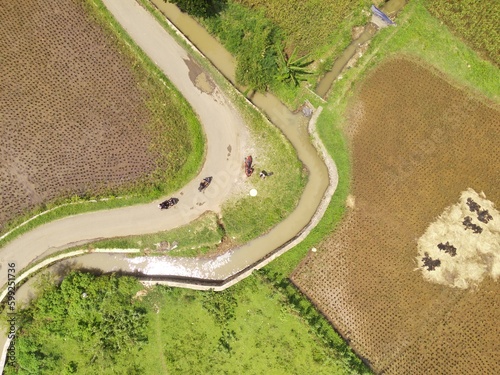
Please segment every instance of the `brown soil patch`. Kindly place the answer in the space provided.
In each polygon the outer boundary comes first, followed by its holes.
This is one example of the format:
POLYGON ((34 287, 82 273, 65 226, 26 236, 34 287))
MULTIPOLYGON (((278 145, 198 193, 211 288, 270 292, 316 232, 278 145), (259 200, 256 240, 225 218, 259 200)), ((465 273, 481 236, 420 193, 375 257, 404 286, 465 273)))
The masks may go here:
POLYGON ((0 68, 0 200, 0 227, 15 216, 41 203, 63 195, 99 192, 118 187, 141 178, 154 169, 154 160, 148 150, 150 138, 144 129, 150 115, 145 103, 147 95, 140 90, 129 63, 120 54, 95 22, 87 18, 81 2, 69 0, 53 2, 30 0, 16 2, 0 0, 0 46, 2 61, 0 68))
POLYGON ((416 271, 417 240, 445 208, 457 202, 461 192, 469 188, 482 192, 496 205, 500 205, 500 111, 489 103, 483 102, 452 85, 430 70, 406 59, 394 59, 380 66, 361 85, 349 113, 349 129, 352 151, 354 208, 350 209, 337 231, 320 246, 318 253, 311 253, 298 268, 292 278, 295 284, 311 298, 359 354, 368 360, 375 372, 387 374, 471 374, 500 373, 500 285, 487 276, 475 289, 467 291, 424 281, 421 271, 416 271))

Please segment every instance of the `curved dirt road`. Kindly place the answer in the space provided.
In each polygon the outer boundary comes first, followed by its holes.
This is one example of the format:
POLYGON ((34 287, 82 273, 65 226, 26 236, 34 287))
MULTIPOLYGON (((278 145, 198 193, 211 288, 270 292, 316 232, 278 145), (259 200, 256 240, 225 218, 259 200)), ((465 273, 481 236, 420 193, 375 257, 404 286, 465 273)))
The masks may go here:
MULTIPOLYGON (((218 88, 204 74, 189 57, 185 50, 140 6, 133 0, 105 0, 104 3, 119 22, 173 83, 194 109, 204 127, 207 143, 207 150, 205 163, 199 176, 174 195, 181 200, 173 209, 161 211, 156 207, 158 202, 105 211, 82 214, 61 219, 41 226, 21 236, 0 249, 0 265, 14 262, 18 271, 24 268, 31 262, 73 245, 88 242, 93 239, 138 234, 153 233, 181 226, 191 221, 207 210, 218 211, 221 203, 229 196, 238 178, 242 178, 241 169, 243 143, 248 134, 242 119, 218 88), (215 176, 210 188, 209 200, 197 190, 200 179, 207 176, 215 176), (203 82, 199 89, 195 82, 203 82)), ((0 285, 5 285, 7 281, 7 271, 0 273, 0 285)))

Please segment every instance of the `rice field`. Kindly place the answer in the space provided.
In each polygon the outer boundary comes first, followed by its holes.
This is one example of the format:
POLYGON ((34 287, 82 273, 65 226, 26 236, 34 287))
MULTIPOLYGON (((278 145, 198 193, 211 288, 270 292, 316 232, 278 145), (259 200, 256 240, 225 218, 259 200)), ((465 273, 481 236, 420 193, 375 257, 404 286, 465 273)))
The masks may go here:
POLYGON ((235 1, 252 9, 263 10, 267 18, 276 23, 285 34, 288 45, 297 47, 299 54, 304 54, 312 52, 324 46, 332 43, 336 38, 341 24, 345 19, 350 17, 354 11, 365 8, 369 9, 369 1, 351 0, 310 0, 306 1, 300 0, 291 0, 287 1, 275 0, 237 0, 235 1))
MULTIPOLYGON (((492 209, 500 203, 500 110, 498 105, 470 94, 444 78, 441 73, 408 58, 392 58, 374 69, 364 81, 357 85, 347 113, 346 133, 349 139, 353 166, 352 187, 346 215, 336 231, 318 246, 318 251, 309 253, 292 276, 292 280, 319 308, 359 355, 367 361, 375 372, 389 374, 491 374, 500 372, 500 309, 500 289, 495 272, 490 272, 466 286, 439 284, 425 277, 422 256, 419 252, 419 240, 437 220, 453 206, 472 196, 481 207, 467 213, 471 220, 459 222, 460 230, 474 235, 472 226, 485 227, 478 219, 479 212, 488 208, 493 218, 488 225, 492 224, 497 216, 492 209), (487 200, 483 201, 472 195, 460 197, 471 188, 487 200)), ((443 251, 435 245, 442 259, 453 252, 452 244, 442 241, 443 251)), ((491 245, 492 255, 499 256, 500 246, 494 241, 491 245)), ((456 256, 465 252, 457 245, 456 256)))

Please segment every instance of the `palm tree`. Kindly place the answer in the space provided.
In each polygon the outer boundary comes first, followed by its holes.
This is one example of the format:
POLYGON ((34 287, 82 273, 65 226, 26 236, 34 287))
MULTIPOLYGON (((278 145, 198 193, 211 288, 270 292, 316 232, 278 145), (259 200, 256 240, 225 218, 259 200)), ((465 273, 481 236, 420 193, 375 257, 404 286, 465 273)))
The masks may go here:
POLYGON ((284 52, 280 48, 279 53, 279 58, 278 62, 279 70, 279 74, 278 79, 281 81, 293 82, 296 87, 299 83, 299 81, 304 81, 305 79, 304 75, 313 74, 305 68, 313 62, 313 60, 308 60, 309 54, 299 58, 296 58, 296 52, 297 48, 295 48, 290 56, 286 56, 284 52))

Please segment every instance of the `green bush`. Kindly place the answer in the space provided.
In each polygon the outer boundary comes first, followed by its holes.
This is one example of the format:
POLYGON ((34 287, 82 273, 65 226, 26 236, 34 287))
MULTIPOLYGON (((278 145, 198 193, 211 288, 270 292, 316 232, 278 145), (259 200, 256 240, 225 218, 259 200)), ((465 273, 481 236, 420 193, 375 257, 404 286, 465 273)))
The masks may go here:
POLYGON ((15 346, 17 362, 15 366, 7 366, 5 374, 61 374, 61 365, 65 368, 67 373, 73 373, 85 368, 86 373, 103 373, 110 363, 124 363, 128 372, 137 370, 141 367, 134 359, 137 354, 147 341, 146 331, 148 324, 146 309, 141 303, 133 300, 134 295, 141 287, 138 281, 129 277, 103 276, 97 277, 87 273, 73 272, 58 286, 54 286, 50 282, 46 284, 40 297, 27 308, 18 312, 17 317, 19 328, 15 346))

